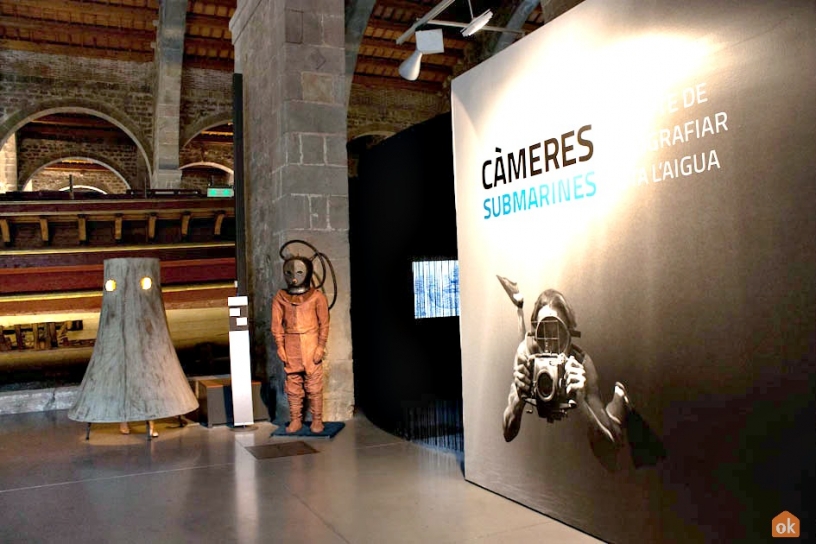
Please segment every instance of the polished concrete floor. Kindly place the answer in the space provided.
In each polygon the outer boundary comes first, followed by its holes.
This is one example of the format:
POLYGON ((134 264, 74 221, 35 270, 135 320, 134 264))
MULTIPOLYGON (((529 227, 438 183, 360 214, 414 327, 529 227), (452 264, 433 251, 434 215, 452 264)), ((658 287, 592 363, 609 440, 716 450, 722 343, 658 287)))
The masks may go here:
POLYGON ((0 542, 161 543, 165 542, 376 543, 596 543, 591 537, 465 481, 456 455, 409 443, 380 430, 362 417, 356 417, 335 439, 305 439, 318 453, 270 459, 256 459, 246 447, 281 443, 290 439, 270 438, 274 425, 260 422, 255 430, 236 432, 224 426, 209 429, 194 423, 178 429, 174 420, 161 420, 157 425, 160 437, 147 442, 143 425, 133 424, 133 434, 122 435, 115 424, 94 424, 89 441, 85 441, 85 425, 69 421, 65 411, 0 416, 0 542))

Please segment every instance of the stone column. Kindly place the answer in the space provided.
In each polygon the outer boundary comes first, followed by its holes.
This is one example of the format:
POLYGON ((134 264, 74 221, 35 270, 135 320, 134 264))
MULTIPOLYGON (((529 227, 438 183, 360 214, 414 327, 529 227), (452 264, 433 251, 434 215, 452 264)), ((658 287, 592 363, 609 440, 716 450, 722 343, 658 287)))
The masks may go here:
POLYGON ((17 190, 17 162, 16 135, 12 134, 0 150, 0 193, 3 193, 17 190))
POLYGON ((153 143, 154 148, 153 161, 152 188, 180 188, 182 172, 179 168, 180 114, 183 51, 186 20, 187 0, 165 0, 160 3, 160 15, 157 31, 155 60, 156 68, 153 143))
POLYGON ((288 408, 283 390, 283 371, 270 332, 270 304, 273 294, 284 286, 278 249, 286 240, 303 238, 331 258, 338 277, 338 300, 331 312, 331 328, 324 370, 326 374, 324 420, 350 419, 354 403, 350 319, 350 279, 348 229, 348 186, 346 148, 346 113, 344 56, 344 0, 240 0, 230 25, 235 47, 236 64, 244 75, 244 130, 247 237, 246 246, 251 319, 253 323, 253 355, 257 373, 265 373, 277 395, 275 421, 280 423, 288 419, 288 408))

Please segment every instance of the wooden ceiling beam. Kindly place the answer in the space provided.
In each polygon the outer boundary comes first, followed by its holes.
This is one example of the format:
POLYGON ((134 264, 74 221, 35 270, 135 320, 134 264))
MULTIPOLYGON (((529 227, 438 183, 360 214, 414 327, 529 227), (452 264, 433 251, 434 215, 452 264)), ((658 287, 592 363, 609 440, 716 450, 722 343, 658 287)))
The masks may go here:
POLYGON ((221 17, 187 12, 186 21, 186 25, 196 25, 219 30, 229 33, 229 24, 230 18, 226 17, 221 17))
MULTIPOLYGON (((237 0, 192 0, 190 3, 194 9, 196 4, 203 7, 207 5, 210 5, 218 7, 225 7, 230 8, 234 10, 237 6, 237 0)), ((194 12, 192 9, 188 9, 188 13, 194 12)))
POLYGON ((30 122, 29 125, 52 125, 68 127, 99 128, 117 128, 113 124, 106 120, 101 118, 86 114, 52 114, 38 118, 30 122))
POLYGON ((418 1, 404 0, 378 0, 376 6, 381 7, 407 10, 419 12, 420 16, 424 15, 434 7, 434 4, 425 4, 418 1))
POLYGON ((141 50, 150 49, 150 44, 155 41, 156 31, 150 31, 131 29, 113 29, 105 26, 74 23, 63 23, 20 17, 0 16, 0 27, 13 28, 38 32, 77 35, 111 38, 119 40, 127 40, 131 42, 141 42, 141 50))
POLYGON ((78 14, 111 17, 119 19, 136 20, 150 24, 159 17, 158 10, 147 7, 113 5, 109 3, 95 3, 72 0, 1 0, 0 5, 4 4, 38 10, 48 10, 69 12, 78 14))
MULTIPOLYGON (((389 20, 381 19, 373 16, 369 18, 367 27, 369 28, 390 31, 400 34, 404 33, 410 26, 410 24, 396 23, 389 20)), ((415 43, 413 35, 409 40, 410 42, 415 43)))
POLYGON ((80 140, 114 140, 134 144, 128 135, 121 130, 115 127, 110 129, 100 128, 83 128, 80 130, 73 128, 54 125, 46 125, 32 126, 28 123, 19 130, 19 138, 42 139, 64 139, 73 141, 80 140))
POLYGON ((223 38, 188 37, 185 37, 184 44, 185 47, 198 47, 206 49, 227 50, 233 53, 234 47, 232 44, 231 39, 223 38))
MULTIPOLYGON (((361 45, 375 49, 374 53, 367 53, 361 48, 358 54, 358 58, 367 58, 376 59, 387 58, 403 60, 409 57, 413 52, 413 48, 404 49, 397 46, 392 48, 392 42, 385 40, 379 40, 371 38, 363 38, 361 45), (385 54, 378 54, 376 50, 381 50, 385 54)), ((422 58, 422 63, 440 66, 453 66, 461 63, 461 54, 440 53, 438 54, 424 55, 422 58)))
POLYGON ((0 49, 6 49, 39 53, 59 55, 109 59, 122 61, 141 62, 151 62, 154 58, 154 51, 131 51, 92 47, 79 46, 66 44, 35 42, 27 40, 11 39, 0 39, 0 49))

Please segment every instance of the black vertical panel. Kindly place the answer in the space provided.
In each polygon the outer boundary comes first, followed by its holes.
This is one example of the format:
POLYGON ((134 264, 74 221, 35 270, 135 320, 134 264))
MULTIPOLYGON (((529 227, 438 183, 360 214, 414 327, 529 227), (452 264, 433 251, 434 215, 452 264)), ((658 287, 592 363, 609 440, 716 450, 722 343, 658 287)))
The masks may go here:
POLYGON ((457 258, 451 122, 449 113, 410 128, 388 139, 362 155, 359 165, 359 178, 350 181, 350 243, 352 306, 351 312, 354 352, 356 404, 375 424, 409 438, 428 438, 461 431, 461 424, 441 425, 441 421, 461 422, 461 360, 458 317, 414 320, 412 261, 420 259, 453 259, 457 258))
POLYGON ((244 159, 243 136, 243 83, 242 74, 233 73, 233 133, 234 155, 234 177, 236 245, 236 276, 238 284, 237 295, 242 296, 247 294, 246 255, 246 229, 244 187, 244 159))

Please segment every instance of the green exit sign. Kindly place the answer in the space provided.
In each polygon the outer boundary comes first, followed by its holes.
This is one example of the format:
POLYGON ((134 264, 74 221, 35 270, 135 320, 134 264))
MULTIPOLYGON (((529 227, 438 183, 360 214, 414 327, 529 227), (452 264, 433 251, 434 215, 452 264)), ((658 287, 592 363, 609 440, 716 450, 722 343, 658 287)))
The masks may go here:
POLYGON ((207 187, 207 197, 234 197, 234 189, 231 187, 207 187))

